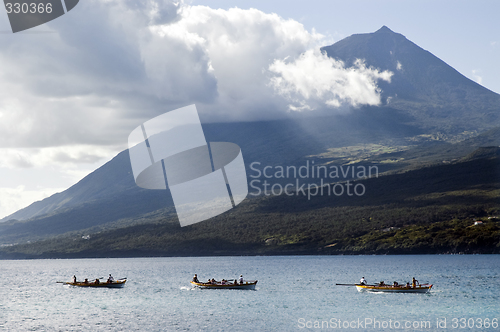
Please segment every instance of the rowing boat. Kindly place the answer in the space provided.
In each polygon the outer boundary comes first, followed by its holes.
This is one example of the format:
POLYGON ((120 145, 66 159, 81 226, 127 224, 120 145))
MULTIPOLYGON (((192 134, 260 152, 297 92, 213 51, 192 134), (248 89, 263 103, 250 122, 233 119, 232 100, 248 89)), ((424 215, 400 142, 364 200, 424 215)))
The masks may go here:
POLYGON ((101 283, 90 282, 84 283, 86 282, 64 282, 64 284, 73 286, 82 287, 94 287, 115 288, 121 288, 125 285, 126 279, 127 278, 123 278, 118 280, 110 282, 99 282, 101 283))
POLYGON ((191 284, 195 286, 195 287, 209 289, 247 289, 254 290, 256 285, 258 281, 254 280, 255 281, 246 281, 240 284, 241 283, 229 283, 223 284, 219 282, 213 283, 207 283, 197 282, 191 281, 191 284))
POLYGON ((359 292, 377 292, 400 293, 426 293, 430 291, 433 285, 425 284, 419 285, 415 287, 402 285, 397 286, 385 285, 381 286, 377 285, 372 285, 354 284, 359 292))

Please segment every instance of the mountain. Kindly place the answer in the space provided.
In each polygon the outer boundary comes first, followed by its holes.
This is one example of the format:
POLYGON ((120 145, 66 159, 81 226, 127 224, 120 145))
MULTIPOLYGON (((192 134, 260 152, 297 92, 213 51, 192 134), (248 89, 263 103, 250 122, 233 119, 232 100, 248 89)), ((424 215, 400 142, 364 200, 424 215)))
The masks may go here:
POLYGON ((413 117, 415 123, 442 131, 458 133, 467 130, 473 130, 482 131, 489 128, 499 126, 500 104, 500 96, 467 78, 431 53, 414 44, 401 34, 395 32, 384 26, 374 33, 352 35, 330 46, 323 47, 322 51, 330 57, 342 60, 348 66, 352 66, 356 59, 364 59, 366 65, 383 70, 388 70, 394 73, 390 83, 384 82, 379 82, 379 86, 383 92, 383 99, 386 106, 407 112, 413 117))
MULTIPOLYGON (((13 214, 0 224, 0 246, 43 239, 67 233, 81 232, 96 233, 114 228, 161 221, 167 218, 179 228, 169 192, 164 190, 144 190, 135 185, 131 172, 128 151, 124 151, 107 163, 64 192, 52 196, 42 201, 34 203, 28 207, 13 214), (20 219, 24 214, 29 216, 24 220, 20 219), (29 217, 30 212, 37 214, 29 217)), ((464 141, 452 144, 444 142, 429 142, 406 150, 373 155, 354 163, 347 158, 330 158, 322 160, 309 155, 309 158, 292 160, 289 164, 302 166, 314 160, 332 165, 345 165, 353 167, 371 166, 376 165, 381 173, 385 171, 398 174, 403 169, 418 169, 439 164, 497 157, 500 144, 500 127, 464 141)), ((271 158, 272 153, 257 158, 258 154, 248 145, 243 151, 254 151, 254 154, 245 155, 247 166, 247 175, 252 174, 247 163, 253 160, 264 161, 263 165, 283 165, 278 162, 283 152, 271 146, 268 151, 274 151, 279 158, 271 158)), ((487 178, 496 174, 494 169, 485 169, 482 180, 487 182, 487 178)), ((296 154, 322 150, 306 146, 298 149, 296 154)), ((448 178, 448 182, 456 181, 457 190, 462 184, 460 178, 448 178)), ((434 181, 443 182, 443 176, 434 174, 434 181)), ((279 179, 270 178, 271 183, 280 183, 279 179)), ((413 190, 410 186, 404 190, 413 190)), ((492 184, 498 180, 491 179, 492 184)), ((289 157, 294 154, 284 154, 289 157)), ((316 183, 316 179, 310 181, 316 183)), ((248 199, 253 198, 249 194, 248 199)))
POLYGON ((362 184, 366 189, 366 195, 327 195, 332 185, 324 187, 325 194, 308 197, 308 193, 295 195, 265 196, 248 199, 232 210, 204 222, 181 228, 178 224, 175 216, 167 213, 144 216, 143 222, 117 225, 113 228, 100 230, 84 229, 33 243, 27 243, 0 248, 0 258, 48 258, 158 256, 252 255, 273 254, 385 254, 463 253, 500 253, 500 226, 498 196, 500 188, 500 158, 497 152, 489 148, 472 153, 473 158, 451 164, 441 164, 396 174, 356 181, 356 185, 362 184), (475 221, 483 221, 480 227, 473 226, 475 221))
MULTIPOLYGON (((287 119, 258 122, 202 124, 208 142, 222 141, 233 142, 241 147, 247 170, 247 176, 251 174, 250 163, 258 162, 263 166, 300 166, 308 162, 333 165, 376 165, 380 172, 399 172, 405 169, 417 169, 438 163, 449 163, 486 157, 492 150, 479 150, 472 154, 477 148, 500 146, 500 124, 498 118, 500 107, 500 96, 468 79, 436 57, 387 27, 383 27, 374 33, 354 35, 322 49, 329 56, 343 61, 349 66, 357 59, 363 59, 368 66, 395 73, 390 83, 380 82, 384 104, 378 107, 362 107, 351 110, 348 114, 311 116, 299 114, 287 119)), ((176 221, 171 197, 168 190, 145 190, 137 187, 133 178, 127 149, 70 188, 18 211, 3 219, 0 225, 0 246, 43 239, 81 231, 96 232, 166 219, 176 221)))
MULTIPOLYGON (((394 116, 386 121, 372 119, 371 123, 380 123, 372 130, 359 131, 360 121, 366 117, 361 112, 357 115, 340 122, 330 117, 322 117, 304 118, 299 122, 291 120, 280 120, 260 122, 249 122, 202 124, 208 142, 233 142, 241 147, 247 167, 252 162, 257 161, 264 165, 292 165, 301 163, 308 156, 324 152, 327 148, 369 142, 375 138, 382 139, 386 137, 403 139, 408 132, 411 136, 423 133, 417 128, 399 124, 400 118, 394 116)), ((128 197, 137 196, 137 202, 128 202, 128 208, 138 208, 146 198, 151 201, 151 208, 158 208, 173 205, 169 192, 143 189, 136 186, 133 178, 128 151, 124 150, 107 163, 84 178, 79 182, 62 193, 58 193, 18 211, 4 218, 3 221, 14 220, 25 220, 40 217, 57 211, 61 212, 91 202, 102 202, 109 199, 123 201, 128 197)))

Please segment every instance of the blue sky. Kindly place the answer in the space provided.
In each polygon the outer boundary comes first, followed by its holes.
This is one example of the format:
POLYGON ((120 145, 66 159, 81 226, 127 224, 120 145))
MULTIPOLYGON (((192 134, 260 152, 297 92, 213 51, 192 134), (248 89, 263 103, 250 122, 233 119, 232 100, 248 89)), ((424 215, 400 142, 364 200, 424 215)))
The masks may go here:
POLYGON ((345 105, 378 104, 377 81, 389 79, 390 73, 359 67, 355 74, 365 79, 349 81, 345 68, 318 53, 318 47, 331 44, 353 34, 374 32, 385 25, 437 56, 469 78, 496 92, 500 93, 500 24, 498 19, 500 1, 361 1, 183 0, 82 0, 73 10, 57 19, 24 32, 12 35, 6 12, 0 15, 0 189, 0 218, 36 201, 66 189, 125 149, 129 133, 144 121, 179 107, 196 103, 202 121, 221 121, 258 120, 285 116, 290 111, 310 111, 322 106, 339 113, 345 105), (364 86, 356 86, 357 81, 369 82, 364 86))

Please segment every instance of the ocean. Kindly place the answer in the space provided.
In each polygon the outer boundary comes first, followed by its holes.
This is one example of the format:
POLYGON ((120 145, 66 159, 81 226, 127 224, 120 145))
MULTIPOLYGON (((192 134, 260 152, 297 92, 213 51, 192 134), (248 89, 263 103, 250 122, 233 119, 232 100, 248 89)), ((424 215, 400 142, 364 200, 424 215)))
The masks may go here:
POLYGON ((145 258, 99 259, 0 260, 0 330, 11 331, 326 331, 332 330, 377 331, 405 330, 410 331, 500 331, 500 255, 422 255, 418 256, 294 256, 145 258), (354 287, 334 285, 338 283, 355 283, 364 276, 370 284, 380 281, 406 283, 414 277, 421 283, 433 283, 432 292, 425 294, 358 293, 354 287), (219 280, 237 278, 241 273, 247 280, 258 279, 256 290, 211 290, 192 288, 189 282, 195 272, 202 281, 212 278, 219 280), (110 273, 116 278, 127 277, 127 284, 121 289, 81 288, 61 284, 56 281, 69 281, 75 274, 79 280, 105 277, 110 273))

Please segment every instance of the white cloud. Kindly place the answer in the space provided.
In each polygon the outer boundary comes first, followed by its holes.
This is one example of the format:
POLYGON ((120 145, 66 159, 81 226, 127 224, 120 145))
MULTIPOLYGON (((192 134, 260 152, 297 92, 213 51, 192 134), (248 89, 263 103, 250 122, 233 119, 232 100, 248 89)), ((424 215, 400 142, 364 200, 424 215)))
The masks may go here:
POLYGON ((8 35, 0 51, 0 147, 44 147, 81 144, 106 145, 124 143, 130 130, 146 119, 187 104, 196 103, 200 111, 206 115, 204 120, 217 121, 257 119, 280 116, 286 105, 267 85, 267 69, 274 59, 298 55, 308 48, 319 44, 323 37, 313 31, 309 32, 298 22, 284 19, 275 14, 267 14, 255 9, 245 10, 241 9, 217 10, 202 6, 191 6, 169 1, 108 1, 91 0, 82 2, 70 13, 41 27, 56 32, 49 34, 8 35))
MULTIPOLYGON (((147 28, 150 23, 168 23, 178 18, 181 6, 165 1, 156 4, 152 1, 102 1, 92 0, 82 2, 70 13, 43 26, 44 30, 51 29, 56 33, 46 34, 7 35, 0 51, 0 119, 0 147, 42 147, 75 144, 92 144, 103 145, 121 143, 131 127, 136 125, 138 117, 145 117, 166 111, 164 107, 169 104, 203 99, 216 83, 213 76, 203 80, 196 70, 185 71, 187 79, 179 81, 174 74, 160 80, 145 69, 140 47, 147 48, 147 42, 152 40, 147 28), (183 87, 189 87, 186 94, 178 94, 183 87), (200 81, 201 92, 192 81, 200 81), (168 90, 168 84, 181 88, 168 90)), ((189 52, 183 52, 182 46, 170 51, 178 53, 173 56, 164 55, 163 63, 177 66, 177 72, 195 67, 199 59, 189 62, 189 52), (178 67, 179 59, 185 59, 186 65, 178 67)))
POLYGON ((27 206, 33 202, 41 200, 50 196, 58 192, 62 191, 67 188, 42 188, 35 190, 31 190, 27 189, 22 185, 12 188, 0 188, 0 218, 11 214, 27 206))
POLYGON ((482 84, 482 76, 478 75, 481 73, 481 70, 472 70, 472 75, 474 79, 478 84, 482 84))
POLYGON ((73 146, 48 147, 44 148, 6 148, 0 149, 0 167, 13 169, 20 168, 26 168, 52 166, 57 165, 67 167, 76 164, 91 164, 98 163, 100 160, 105 159, 124 149, 124 146, 114 146, 73 145, 73 146))
POLYGON ((308 50, 293 61, 275 60, 269 68, 276 76, 271 79, 271 84, 278 93, 286 97, 295 104, 299 103, 301 107, 291 104, 290 110, 302 110, 307 103, 310 109, 324 105, 331 107, 340 107, 344 102, 355 107, 362 104, 371 105, 380 105, 380 90, 377 86, 377 80, 381 79, 390 82, 392 73, 388 71, 381 72, 376 69, 367 67, 363 61, 358 59, 352 68, 345 68, 344 63, 328 57, 318 50, 308 50))
POLYGON ((397 60, 397 64, 396 69, 399 71, 401 71, 403 68, 402 64, 398 61, 397 60))
MULTIPOLYGON (((317 45, 324 37, 318 33, 306 31, 301 23, 291 20, 286 20, 275 14, 267 14, 255 9, 246 10, 235 8, 227 10, 216 10, 202 6, 192 6, 184 9, 179 20, 172 24, 152 27, 150 29, 158 42, 151 45, 155 48, 170 40, 188 45, 190 49, 204 55, 204 65, 208 67, 208 72, 216 78, 217 94, 213 102, 205 104, 203 109, 217 119, 257 119, 275 114, 283 110, 285 105, 281 99, 277 98, 267 86, 268 74, 266 70, 274 59, 298 55, 308 48, 317 45)), ((161 51, 143 55, 147 66, 150 61, 155 61, 156 57, 161 56, 161 51)))

